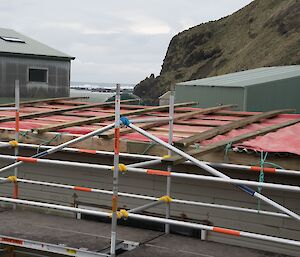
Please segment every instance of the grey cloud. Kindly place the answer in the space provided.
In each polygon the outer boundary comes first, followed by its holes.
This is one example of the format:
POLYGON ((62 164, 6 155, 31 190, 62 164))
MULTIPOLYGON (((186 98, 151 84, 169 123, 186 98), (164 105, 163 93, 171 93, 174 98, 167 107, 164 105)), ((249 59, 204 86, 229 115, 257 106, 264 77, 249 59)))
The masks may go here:
POLYGON ((230 14, 252 1, 250 0, 150 0, 146 1, 136 0, 114 0, 110 1, 98 0, 53 0, 49 1, 31 0, 16 0, 12 1, 0 0, 0 26, 11 28, 76 57, 72 65, 72 80, 83 81, 136 83, 143 79, 151 73, 158 74, 170 40, 177 33, 187 28, 210 20, 214 20, 230 14))

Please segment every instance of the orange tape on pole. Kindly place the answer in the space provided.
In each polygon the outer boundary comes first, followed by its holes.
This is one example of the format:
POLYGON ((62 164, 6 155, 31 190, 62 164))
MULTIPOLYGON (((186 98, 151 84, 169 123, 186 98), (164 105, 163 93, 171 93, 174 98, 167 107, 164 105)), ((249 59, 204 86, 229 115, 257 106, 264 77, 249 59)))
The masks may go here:
POLYGON ((95 154, 98 152, 96 150, 82 149, 78 149, 78 152, 91 154, 95 154))
POLYGON ((170 176, 171 174, 172 173, 167 171, 155 170, 149 169, 148 171, 147 169, 147 174, 150 175, 165 176, 170 176))
MULTIPOLYGON (((266 167, 262 169, 264 172, 269 173, 276 173, 276 168, 274 168, 266 167)), ((256 166, 252 166, 250 169, 253 171, 261 172, 259 171, 261 171, 261 167, 256 166)))
POLYGON ((236 236, 240 236, 240 232, 236 230, 234 230, 218 227, 213 227, 213 231, 219 233, 231 235, 236 236))
POLYGON ((114 144, 115 142, 114 149, 115 153, 118 154, 119 154, 120 150, 120 128, 115 128, 115 139, 114 144))
POLYGON ((116 212, 117 211, 118 201, 118 197, 117 196, 113 196, 112 199, 112 212, 116 212))
POLYGON ((16 183, 14 183, 13 197, 14 199, 18 199, 19 195, 19 189, 17 181, 16 183))
POLYGON ((92 191, 91 188, 82 187, 78 186, 74 186, 74 190, 78 191, 91 192, 92 191))
POLYGON ((37 163, 38 159, 37 158, 27 157, 17 157, 17 161, 19 161, 31 163, 37 163))
POLYGON ((19 111, 16 111, 15 114, 15 131, 18 132, 20 131, 20 116, 19 111))

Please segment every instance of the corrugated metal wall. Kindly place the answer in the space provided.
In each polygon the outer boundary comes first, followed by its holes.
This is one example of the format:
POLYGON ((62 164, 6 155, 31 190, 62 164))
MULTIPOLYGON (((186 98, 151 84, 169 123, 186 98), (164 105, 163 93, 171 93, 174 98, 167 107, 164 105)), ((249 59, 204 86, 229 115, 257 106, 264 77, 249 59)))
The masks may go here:
POLYGON ((255 85, 247 88, 247 111, 267 111, 276 109, 287 108, 296 109, 297 113, 300 113, 300 103, 299 99, 300 91, 300 77, 296 77, 288 79, 280 80, 262 84, 255 85))
POLYGON ((20 82, 20 91, 21 97, 32 98, 39 98, 62 97, 69 96, 70 87, 70 61, 51 60, 32 58, 0 56, 0 97, 14 97, 14 83, 17 78, 20 82), (48 70, 48 83, 28 82, 28 68, 43 68, 48 70))
POLYGON ((228 88, 222 87, 200 86, 192 86, 188 85, 184 86, 179 86, 179 85, 175 87, 176 93, 176 103, 192 101, 199 102, 198 107, 204 108, 209 107, 220 105, 231 104, 237 104, 237 110, 243 110, 244 104, 244 88, 232 88, 234 87, 228 88))

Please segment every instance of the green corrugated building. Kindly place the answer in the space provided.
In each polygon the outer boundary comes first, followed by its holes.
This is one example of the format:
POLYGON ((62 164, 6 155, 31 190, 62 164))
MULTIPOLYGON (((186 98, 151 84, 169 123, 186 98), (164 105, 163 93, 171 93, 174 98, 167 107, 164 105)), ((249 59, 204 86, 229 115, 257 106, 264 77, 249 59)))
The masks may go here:
POLYGON ((293 108, 300 114, 300 65, 267 67, 238 72, 196 80, 189 81, 176 84, 176 102, 195 101, 199 102, 198 107, 209 107, 227 104, 237 104, 236 110, 249 111, 266 111, 283 108, 293 108))

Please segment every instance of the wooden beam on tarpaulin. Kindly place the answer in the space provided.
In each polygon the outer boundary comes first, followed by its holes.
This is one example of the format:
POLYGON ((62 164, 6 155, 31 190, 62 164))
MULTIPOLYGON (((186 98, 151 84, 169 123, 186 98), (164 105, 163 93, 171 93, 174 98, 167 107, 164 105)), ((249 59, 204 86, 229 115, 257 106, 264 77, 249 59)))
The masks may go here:
MULTIPOLYGON (((174 121, 185 120, 192 118, 197 115, 205 114, 209 114, 217 112, 221 110, 232 108, 236 106, 237 105, 225 105, 223 106, 218 106, 199 110, 195 111, 188 112, 174 116, 174 121)), ((138 126, 146 130, 152 128, 157 127, 168 124, 169 123, 168 119, 167 121, 162 121, 145 124, 138 126)), ((128 134, 134 132, 131 128, 125 128, 127 129, 123 129, 120 131, 120 135, 123 135, 128 134)), ((100 137, 101 137, 109 139, 114 137, 114 133, 110 132, 100 135, 100 137)))
MULTIPOLYGON (((31 104, 42 103, 48 103, 55 102, 63 100, 67 100, 82 99, 86 99, 90 97, 83 96, 79 97, 69 97, 53 98, 43 99, 27 101, 21 101, 20 103, 21 107, 23 105, 31 104)), ((8 107, 13 106, 16 104, 14 103, 7 103, 5 104, 0 104, 0 107, 8 107)))
MULTIPOLYGON (((293 120, 278 124, 263 128, 259 130, 240 135, 230 139, 222 140, 218 142, 205 146, 204 146, 200 149, 199 149, 188 151, 186 153, 194 157, 199 157, 211 152, 214 151, 224 148, 227 144, 234 144, 243 141, 251 139, 257 137, 257 136, 266 134, 288 126, 290 126, 300 122, 300 119, 296 119, 294 120, 293 120)), ((182 163, 186 160, 185 159, 178 155, 176 155, 169 158, 163 159, 162 162, 166 162, 165 163, 174 165, 182 163)))
MULTIPOLYGON (((114 104, 114 102, 104 102, 106 103, 88 104, 83 105, 79 106, 76 106, 68 108, 58 109, 48 111, 44 111, 20 115, 20 118, 21 120, 34 118, 51 115, 57 114, 61 114, 67 112, 91 108, 98 107, 110 106, 114 104)), ((11 116, 9 117, 0 118, 0 122, 5 122, 12 121, 16 118, 12 116, 11 116)), ((135 102, 138 100, 132 99, 134 100, 129 99, 131 100, 123 100, 120 102, 125 103, 135 102)))
MULTIPOLYGON (((33 129, 33 131, 38 133, 51 132, 70 127, 84 125, 91 124, 104 121, 109 121, 114 119, 115 115, 114 114, 110 114, 102 117, 94 117, 83 119, 76 121, 68 122, 55 125, 51 125, 40 128, 33 129)), ((125 116, 142 114, 155 111, 163 111, 168 109, 170 107, 167 105, 163 106, 159 106, 142 109, 135 110, 122 113, 122 115, 127 115, 125 116)), ((185 103, 181 103, 175 104, 175 108, 181 107, 192 106, 198 104, 195 102, 187 102, 185 103)))
POLYGON ((234 129, 240 128, 265 119, 266 119, 285 113, 293 112, 296 110, 290 109, 284 109, 280 110, 276 110, 263 113, 244 118, 240 120, 234 121, 228 124, 223 125, 200 133, 195 134, 192 136, 185 138, 182 139, 176 142, 174 142, 174 145, 178 147, 188 147, 188 146, 197 142, 200 142, 204 140, 212 138, 215 136, 223 134, 228 132, 234 129))

